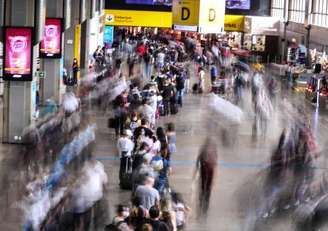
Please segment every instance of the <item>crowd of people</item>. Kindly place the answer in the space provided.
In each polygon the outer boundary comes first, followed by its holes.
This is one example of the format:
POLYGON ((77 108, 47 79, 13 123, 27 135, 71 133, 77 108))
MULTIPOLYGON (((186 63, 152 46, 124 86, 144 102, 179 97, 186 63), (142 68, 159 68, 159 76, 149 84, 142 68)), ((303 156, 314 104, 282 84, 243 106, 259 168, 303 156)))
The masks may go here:
POLYGON ((175 127, 174 123, 167 123, 165 127, 157 126, 157 119, 178 113, 179 107, 183 107, 183 95, 185 91, 188 75, 185 63, 177 62, 179 53, 164 43, 154 40, 136 42, 132 40, 126 43, 122 49, 126 49, 129 74, 133 73, 131 62, 132 57, 144 67, 142 81, 132 79, 129 88, 116 97, 113 102, 114 116, 109 119, 109 127, 113 128, 118 138, 117 147, 120 158, 120 166, 119 175, 121 188, 132 190, 132 207, 118 205, 117 214, 112 223, 107 226, 107 230, 182 230, 186 223, 187 214, 189 209, 183 201, 181 194, 173 192, 169 184, 169 177, 172 171, 171 162, 171 156, 177 152, 175 127), (136 43, 135 48, 131 49, 132 43, 136 43))
MULTIPOLYGON (((90 230, 92 225, 96 230, 106 226, 104 231, 178 231, 185 230, 190 209, 180 193, 175 191, 170 184, 170 176, 173 172, 171 158, 179 152, 175 124, 171 122, 159 127, 158 119, 162 117, 169 121, 184 106, 184 95, 192 91, 197 94, 212 92, 210 115, 220 116, 216 123, 210 120, 209 132, 216 130, 231 134, 231 139, 238 139, 237 131, 231 132, 242 122, 246 105, 246 91, 250 92, 254 119, 252 131, 254 137, 260 134, 266 136, 268 123, 272 117, 277 84, 273 79, 266 80, 263 66, 257 64, 250 68, 246 63, 236 59, 220 42, 214 40, 202 48, 198 46, 196 39, 191 36, 180 42, 164 33, 154 34, 122 34, 122 41, 113 45, 116 49, 99 48, 94 52, 92 64, 97 72, 102 72, 94 79, 81 81, 79 86, 73 84, 79 99, 70 91, 65 94, 62 106, 59 111, 51 111, 51 117, 46 119, 37 129, 28 130, 24 138, 30 146, 26 151, 27 170, 34 168, 35 174, 41 176, 29 179, 26 188, 27 194, 24 198, 21 206, 25 212, 26 222, 23 230, 90 230), (83 111, 88 109, 95 102, 112 115, 108 120, 108 127, 114 130, 117 150, 120 161, 119 170, 119 185, 122 190, 131 190, 131 199, 129 203, 116 205, 116 214, 110 223, 100 224, 99 217, 109 216, 102 200, 106 197, 108 181, 104 166, 91 155, 95 136, 95 128, 83 111), (30 154, 36 150, 42 156, 41 161, 46 162, 44 169, 30 159, 30 154), (195 85, 190 86, 192 76, 196 78, 195 85), (58 139, 60 144, 52 144, 51 140, 58 139), (209 72, 210 81, 205 78, 209 72), (66 134, 59 139, 60 134, 66 134), (48 154, 48 160, 43 159, 48 154), (206 87, 210 83, 210 90, 206 87)), ((292 206, 302 204, 312 196, 308 186, 313 178, 311 166, 314 159, 315 147, 313 135, 310 128, 298 114, 291 112, 298 120, 283 131, 277 148, 272 155, 271 164, 267 171, 264 196, 266 200, 255 209, 261 218, 269 218, 280 207, 287 209, 292 206)), ((211 192, 217 169, 218 155, 215 137, 208 136, 196 161, 194 176, 199 172, 199 216, 206 216, 210 206, 211 192)), ((74 62, 76 75, 78 71, 78 64, 74 62)))

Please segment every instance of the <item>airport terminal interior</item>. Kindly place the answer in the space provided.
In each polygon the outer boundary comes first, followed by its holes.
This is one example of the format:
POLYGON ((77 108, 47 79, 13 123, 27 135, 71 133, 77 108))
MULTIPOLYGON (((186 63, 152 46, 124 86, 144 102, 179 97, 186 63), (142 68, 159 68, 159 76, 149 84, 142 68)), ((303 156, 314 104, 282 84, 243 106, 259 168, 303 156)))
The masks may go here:
POLYGON ((0 231, 328 231, 328 146, 328 70, 328 0, 0 0, 0 231))

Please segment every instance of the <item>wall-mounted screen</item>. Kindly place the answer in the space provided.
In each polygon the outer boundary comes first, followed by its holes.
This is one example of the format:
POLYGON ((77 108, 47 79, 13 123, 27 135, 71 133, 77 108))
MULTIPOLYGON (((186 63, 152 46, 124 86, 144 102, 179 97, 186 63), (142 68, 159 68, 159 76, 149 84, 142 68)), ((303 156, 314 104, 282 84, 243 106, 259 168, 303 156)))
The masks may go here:
POLYGON ((31 81, 32 79, 32 57, 33 27, 4 27, 4 59, 5 61, 3 78, 4 80, 31 81))
POLYGON ((171 12, 172 10, 172 4, 173 0, 106 0, 105 3, 105 9, 116 9, 123 10, 150 11, 154 11, 171 12))
POLYGON ((166 5, 171 6, 173 0, 125 0, 127 4, 135 4, 152 5, 166 5))
POLYGON ((47 18, 45 23, 43 40, 41 41, 40 48, 40 57, 49 58, 61 58, 62 36, 62 19, 60 18, 47 18))
POLYGON ((250 10, 251 8, 251 0, 226 0, 226 8, 229 9, 235 9, 246 10, 250 10))
POLYGON ((226 15, 238 15, 257 16, 270 16, 271 0, 225 0, 226 2, 226 15))

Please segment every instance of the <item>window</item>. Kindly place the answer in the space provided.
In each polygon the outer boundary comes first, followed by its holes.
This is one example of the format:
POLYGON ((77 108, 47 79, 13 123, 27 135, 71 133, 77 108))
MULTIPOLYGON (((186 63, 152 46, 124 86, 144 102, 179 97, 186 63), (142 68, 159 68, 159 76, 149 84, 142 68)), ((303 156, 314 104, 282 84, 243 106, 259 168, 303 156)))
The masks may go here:
POLYGON ((284 1, 286 0, 272 0, 271 12, 271 16, 273 17, 277 17, 278 18, 283 19, 284 15, 284 1))
POLYGON ((328 0, 312 0, 312 15, 311 20, 313 24, 319 26, 324 27, 328 27, 328 0))

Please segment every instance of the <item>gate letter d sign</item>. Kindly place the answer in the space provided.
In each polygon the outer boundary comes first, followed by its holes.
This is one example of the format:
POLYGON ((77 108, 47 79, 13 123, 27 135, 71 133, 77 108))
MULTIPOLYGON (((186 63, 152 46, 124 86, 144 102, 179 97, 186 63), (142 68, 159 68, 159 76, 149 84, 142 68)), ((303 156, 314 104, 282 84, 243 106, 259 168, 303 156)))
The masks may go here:
POLYGON ((210 10, 209 8, 209 22, 211 22, 215 20, 216 16, 216 11, 215 10, 211 8, 210 10))
POLYGON ((190 15, 190 10, 188 8, 184 7, 182 7, 181 10, 181 20, 185 20, 189 19, 190 15))

